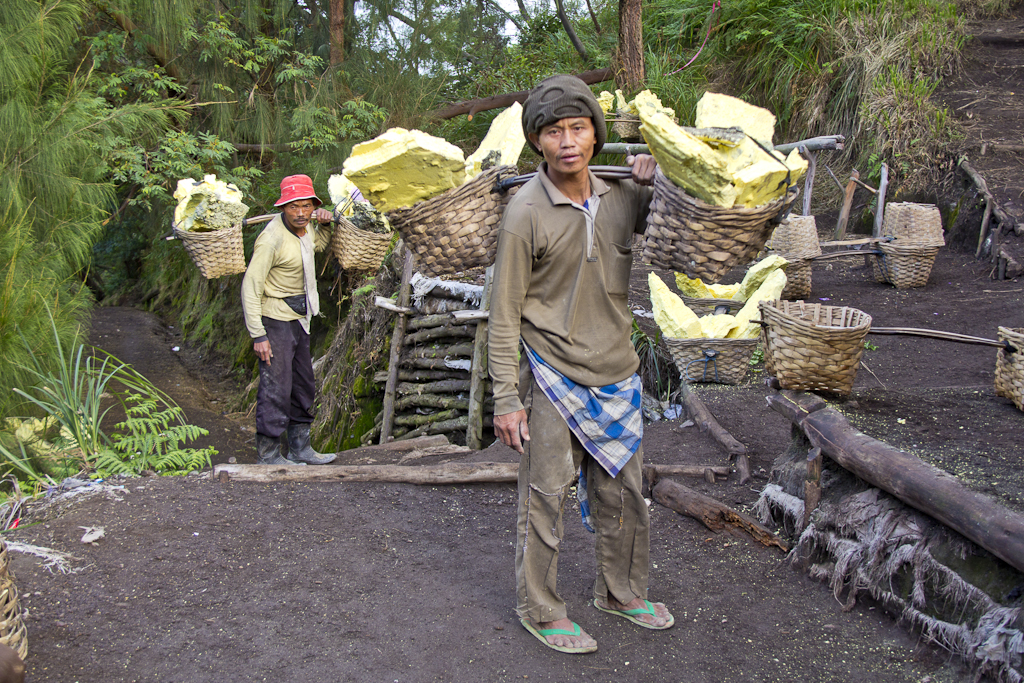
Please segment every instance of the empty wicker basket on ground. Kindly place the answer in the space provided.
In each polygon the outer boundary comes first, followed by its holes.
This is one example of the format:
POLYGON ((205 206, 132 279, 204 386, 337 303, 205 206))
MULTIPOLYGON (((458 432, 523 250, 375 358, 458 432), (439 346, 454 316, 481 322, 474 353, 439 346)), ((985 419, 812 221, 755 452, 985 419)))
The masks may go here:
POLYGON ((727 208, 711 205, 692 197, 665 177, 659 169, 654 180, 654 193, 645 234, 644 263, 698 277, 708 283, 717 283, 732 267, 749 262, 761 251, 775 227, 797 196, 797 188, 791 188, 784 197, 755 208, 734 207, 727 208))
POLYGON ((14 649, 23 660, 26 658, 28 649, 27 631, 23 621, 19 604, 18 593, 13 574, 9 569, 9 559, 6 541, 0 536, 0 642, 14 649))
POLYGON ((811 216, 790 216, 775 228, 770 241, 771 248, 778 254, 790 262, 786 268, 787 282, 780 298, 788 300, 804 299, 810 296, 812 283, 811 260, 804 260, 822 254, 816 227, 815 218, 811 216))
POLYGON ((343 217, 339 216, 332 235, 332 251, 343 269, 354 272, 378 271, 393 242, 395 236, 394 232, 383 234, 359 229, 343 217))
POLYGON ((766 370, 784 389, 821 391, 844 395, 851 392, 863 349, 863 339, 870 329, 871 317, 858 309, 801 302, 767 301, 760 304, 766 370))
POLYGON ((1024 328, 1014 328, 998 327, 998 339, 1002 342, 1008 343, 1015 351, 1004 348, 998 351, 995 378, 995 390, 997 395, 1012 400, 1017 408, 1024 411, 1024 328))
POLYGON ((494 188, 497 181, 516 176, 516 168, 507 165, 491 168, 459 187, 451 189, 436 197, 419 202, 412 207, 395 210, 387 214, 391 224, 398 230, 415 257, 418 271, 427 276, 437 276, 491 265, 494 260, 498 226, 503 211, 512 192, 503 193, 494 188))
POLYGON ((244 272, 246 268, 243 245, 242 228, 240 224, 225 229, 207 232, 195 232, 179 230, 176 226, 172 226, 174 238, 181 240, 186 250, 205 278, 210 279, 244 272))
POLYGON ((908 203, 889 203, 885 208, 885 215, 881 232, 881 237, 895 237, 893 241, 879 243, 878 248, 882 253, 876 256, 873 263, 875 281, 892 284, 898 288, 922 287, 926 285, 938 251, 945 244, 939 210, 935 205, 908 203))
POLYGON ((706 338, 684 339, 665 338, 663 339, 682 378, 690 382, 710 382, 726 384, 737 384, 745 377, 751 357, 758 343, 758 339, 718 339, 706 338))

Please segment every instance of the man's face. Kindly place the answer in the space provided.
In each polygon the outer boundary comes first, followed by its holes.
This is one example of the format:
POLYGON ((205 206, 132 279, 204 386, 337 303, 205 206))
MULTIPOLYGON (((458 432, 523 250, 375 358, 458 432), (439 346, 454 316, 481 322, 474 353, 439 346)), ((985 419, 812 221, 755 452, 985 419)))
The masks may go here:
POLYGON ((317 208, 315 202, 309 198, 302 200, 297 200, 284 205, 282 208, 283 217, 288 228, 294 232, 304 230, 307 226, 315 209, 317 208))
POLYGON ((539 132, 530 136, 532 142, 541 150, 550 170, 560 174, 571 175, 584 171, 592 158, 596 141, 596 133, 592 120, 587 117, 564 118, 542 128, 539 132))

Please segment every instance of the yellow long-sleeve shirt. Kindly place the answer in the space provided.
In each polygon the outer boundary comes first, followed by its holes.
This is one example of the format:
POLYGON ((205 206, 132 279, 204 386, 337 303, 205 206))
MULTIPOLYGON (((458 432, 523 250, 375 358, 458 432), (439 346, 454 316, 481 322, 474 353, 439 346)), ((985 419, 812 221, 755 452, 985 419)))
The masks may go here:
MULTIPOLYGON (((286 297, 303 294, 306 290, 302 253, 307 249, 308 263, 313 264, 313 251, 322 251, 330 242, 332 232, 330 226, 321 226, 314 220, 301 238, 292 233, 283 222, 282 215, 278 214, 266 226, 257 238, 252 256, 242 283, 242 302, 246 327, 254 341, 261 341, 267 337, 261 318, 265 316, 272 319, 284 321, 301 320, 304 328, 308 334, 310 314, 304 316, 297 314, 282 300, 286 297)), ((311 300, 317 296, 314 286, 308 296, 311 300)), ((315 284, 315 273, 310 273, 310 281, 315 284)), ((307 307, 314 302, 308 300, 307 307)))

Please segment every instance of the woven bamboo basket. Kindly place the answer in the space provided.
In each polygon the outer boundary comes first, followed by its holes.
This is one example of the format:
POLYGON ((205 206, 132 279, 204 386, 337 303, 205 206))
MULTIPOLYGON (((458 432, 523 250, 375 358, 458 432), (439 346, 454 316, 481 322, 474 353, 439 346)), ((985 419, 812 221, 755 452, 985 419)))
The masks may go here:
POLYGON ((822 254, 814 216, 788 216, 774 231, 768 245, 779 255, 790 261, 786 269, 787 283, 781 295, 781 299, 794 300, 809 298, 811 292, 812 280, 811 261, 805 259, 822 254))
POLYGON ((682 378, 690 382, 706 382, 726 384, 738 384, 744 377, 749 366, 750 359, 758 343, 758 339, 719 339, 707 338, 685 339, 664 338, 663 340, 682 378))
POLYGON ((714 313, 716 308, 721 307, 725 307, 724 313, 734 315, 743 307, 744 302, 733 299, 701 298, 681 297, 684 304, 694 312, 697 316, 701 316, 714 313))
POLYGON ((611 127, 611 131, 620 137, 623 141, 630 142, 639 141, 643 139, 639 129, 640 123, 640 117, 622 109, 616 110, 615 119, 611 127))
POLYGON ((899 238, 902 243, 913 243, 918 245, 937 246, 945 246, 940 211, 935 205, 905 202, 886 204, 881 235, 899 238))
POLYGON ((436 276, 492 265, 495 255, 498 223, 512 191, 503 194, 494 187, 498 181, 516 175, 516 170, 512 165, 492 167, 467 183, 428 200, 421 201, 412 207, 394 210, 387 216, 414 255, 419 271, 426 276, 436 276))
POLYGON ((212 279, 244 272, 246 268, 243 245, 242 226, 238 224, 221 230, 206 232, 183 231, 173 226, 174 238, 181 240, 186 250, 205 278, 212 279))
POLYGON ((359 229, 343 217, 338 216, 332 237, 331 245, 332 251, 343 269, 356 272, 378 271, 394 240, 395 232, 381 234, 359 229))
POLYGON ((934 245, 908 244, 900 242, 881 242, 876 246, 882 253, 876 255, 872 263, 875 281, 889 283, 898 288, 907 288, 922 287, 926 285, 940 246, 934 245))
POLYGON ((863 340, 870 328, 871 317, 860 310, 848 307, 828 306, 800 301, 764 301, 760 305, 766 371, 786 389, 822 391, 845 395, 851 392, 863 349, 863 340))
POLYGON ((0 642, 14 649, 23 660, 26 658, 28 649, 27 631, 23 620, 18 598, 18 593, 13 573, 9 569, 9 557, 6 541, 0 536, 0 642))
POLYGON ((1024 411, 1024 328, 1014 328, 998 327, 998 339, 1003 342, 1007 342, 1017 350, 1012 352, 1004 348, 998 351, 995 378, 995 390, 997 395, 1006 398, 1011 399, 1017 408, 1024 411))
POLYGON ((716 283, 734 266, 749 262, 761 251, 775 227, 797 196, 797 188, 791 188, 784 197, 755 208, 726 208, 710 205, 688 195, 663 175, 659 169, 654 180, 654 192, 645 234, 644 263, 679 272, 684 272, 690 277, 699 277, 708 283, 716 283))

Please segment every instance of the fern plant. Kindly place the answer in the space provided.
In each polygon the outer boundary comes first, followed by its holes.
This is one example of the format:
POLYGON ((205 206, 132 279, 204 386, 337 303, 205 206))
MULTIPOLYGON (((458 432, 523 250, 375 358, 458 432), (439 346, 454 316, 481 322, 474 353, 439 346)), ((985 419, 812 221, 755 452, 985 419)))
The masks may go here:
POLYGON ((212 456, 218 452, 212 447, 198 449, 185 447, 186 443, 207 435, 209 431, 197 426, 183 423, 181 407, 162 405, 154 399, 132 393, 125 397, 126 420, 115 425, 116 431, 112 436, 113 449, 105 449, 97 455, 96 468, 102 474, 138 474, 146 470, 167 474, 183 474, 210 466, 212 456))

